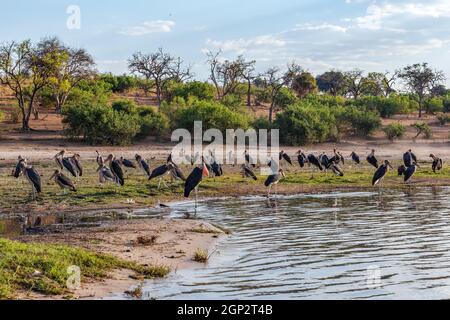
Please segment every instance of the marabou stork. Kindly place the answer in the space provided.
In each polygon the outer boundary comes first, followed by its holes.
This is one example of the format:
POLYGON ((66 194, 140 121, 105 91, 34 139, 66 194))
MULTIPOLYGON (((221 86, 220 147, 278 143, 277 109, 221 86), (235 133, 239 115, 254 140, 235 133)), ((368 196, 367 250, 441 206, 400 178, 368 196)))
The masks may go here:
POLYGON ((398 168, 397 173, 398 171, 398 176, 401 176, 406 172, 407 168, 405 165, 400 165, 398 168))
POLYGON ((325 153, 321 153, 323 154, 319 155, 319 160, 322 166, 325 170, 329 169, 332 163, 332 161, 325 153))
POLYGON ((379 167, 376 171, 375 173, 372 181, 372 185, 374 186, 379 183, 381 183, 384 178, 387 174, 389 170, 389 168, 393 169, 392 166, 388 160, 385 160, 384 164, 379 167))
POLYGON ((243 164, 241 167, 241 171, 243 178, 251 178, 256 181, 257 179, 256 175, 255 174, 252 170, 248 165, 243 164))
POLYGON ((311 154, 309 154, 308 157, 308 164, 313 166, 311 179, 315 178, 314 177, 314 172, 316 168, 320 170, 321 171, 325 170, 324 169, 320 161, 315 155, 311 154))
POLYGON ((77 176, 77 178, 82 176, 83 174, 83 169, 80 158, 82 157, 79 154, 75 154, 70 158, 75 168, 77 176))
POLYGON ((184 194, 184 198, 188 198, 192 192, 193 190, 195 193, 195 206, 197 209, 197 196, 198 188, 203 179, 203 177, 205 177, 209 176, 209 172, 207 168, 203 156, 202 158, 202 163, 201 167, 195 167, 194 169, 188 177, 185 183, 184 194))
POLYGON ((352 160, 357 164, 360 164, 360 157, 355 153, 357 152, 353 151, 350 156, 351 156, 352 160))
POLYGON ((38 194, 42 192, 41 178, 39 174, 36 169, 35 170, 32 166, 28 166, 25 162, 20 162, 20 167, 22 171, 22 172, 27 179, 31 185, 32 189, 32 199, 35 200, 36 198, 36 193, 38 194))
POLYGON ((77 190, 72 181, 59 170, 55 170, 54 174, 51 176, 50 180, 54 179, 54 180, 60 187, 64 192, 65 195, 67 190, 68 189, 74 192, 77 192, 77 190))
POLYGON ((343 165, 345 164, 345 160, 343 156, 340 152, 335 149, 332 151, 334 152, 334 156, 330 159, 330 161, 336 163, 334 164, 339 164, 341 161, 343 165))
POLYGON ((277 185, 280 181, 281 179, 286 177, 284 173, 283 169, 279 169, 278 172, 268 177, 265 182, 265 186, 268 187, 268 192, 267 197, 270 198, 270 195, 272 186, 277 185))
POLYGON ((435 173, 443 168, 443 163, 442 159, 441 159, 437 157, 433 154, 430 154, 430 156, 432 159, 433 160, 432 165, 432 169, 434 173, 435 173))
POLYGON ((378 168, 378 161, 375 156, 375 151, 373 148, 371 152, 367 157, 367 162, 376 168, 378 168))
POLYGON ((186 179, 182 171, 181 170, 175 163, 171 162, 172 166, 171 173, 171 175, 174 180, 177 180, 186 181, 186 179))
POLYGON ((217 162, 214 156, 212 156, 212 160, 211 163, 210 168, 211 169, 207 168, 212 171, 215 177, 219 177, 223 175, 223 168, 221 164, 217 163, 217 162))
POLYGON ((343 177, 344 175, 344 173, 340 167, 334 162, 332 162, 330 168, 335 175, 343 177))
POLYGON ((407 167, 406 170, 403 175, 404 175, 404 181, 405 183, 409 183, 411 180, 413 176, 417 170, 418 167, 421 167, 415 162, 413 162, 411 166, 407 167))
POLYGON ((256 167, 256 163, 250 155, 248 151, 249 150, 245 150, 244 154, 245 156, 245 160, 247 164, 252 166, 254 168, 256 167))
POLYGON ((410 149, 403 155, 403 159, 405 167, 409 167, 413 165, 414 162, 417 163, 417 158, 414 153, 413 154, 411 149, 410 149))
POLYGON ((77 178, 82 175, 83 171, 80 161, 80 156, 77 154, 71 157, 64 157, 64 156, 66 152, 67 151, 63 150, 62 151, 56 154, 54 158, 58 166, 61 170, 66 169, 73 176, 77 178))
POLYGON ((126 159, 123 157, 121 157, 120 160, 120 162, 124 167, 129 168, 135 169, 137 168, 136 164, 132 161, 128 159, 126 159))
POLYGON ((139 155, 137 154, 136 153, 135 158, 138 164, 139 168, 140 168, 145 172, 148 177, 150 177, 151 173, 149 164, 139 155))
POLYGON ((149 180, 152 180, 156 178, 159 178, 158 188, 159 190, 162 182, 163 182, 166 188, 168 187, 165 181, 163 181, 164 176, 166 175, 170 175, 173 169, 174 169, 174 166, 171 162, 167 163, 154 169, 151 174, 149 178, 149 180))
POLYGON ((97 155, 96 160, 97 163, 99 167, 102 167, 104 164, 104 160, 102 156, 100 154, 98 150, 96 150, 97 155))
POLYGON ((116 183, 117 183, 115 175, 112 172, 107 166, 103 164, 103 165, 98 167, 97 171, 99 175, 99 180, 100 184, 103 184, 109 181, 116 183))
POLYGON ((116 183, 121 186, 124 186, 125 182, 124 175, 119 159, 118 161, 113 154, 110 154, 106 160, 109 164, 109 168, 113 174, 115 178, 116 183))
POLYGON ((282 150, 279 155, 279 159, 280 161, 284 159, 286 162, 292 166, 293 164, 291 159, 289 155, 287 154, 282 150))
POLYGON ((302 150, 299 150, 297 153, 298 162, 301 168, 303 168, 304 167, 307 162, 308 164, 308 159, 305 154, 302 150))
POLYGON ((13 177, 17 179, 18 178, 19 178, 22 173, 21 163, 25 163, 26 166, 27 162, 27 159, 24 158, 20 155, 19 154, 18 161, 18 162, 15 168, 12 173, 13 177))

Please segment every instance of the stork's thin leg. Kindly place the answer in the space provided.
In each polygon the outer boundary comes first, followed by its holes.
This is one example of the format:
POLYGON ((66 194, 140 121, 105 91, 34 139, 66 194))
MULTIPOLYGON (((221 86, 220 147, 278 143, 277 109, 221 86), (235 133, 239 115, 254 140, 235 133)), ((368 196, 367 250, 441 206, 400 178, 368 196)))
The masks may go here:
POLYGON ((162 180, 160 177, 158 185, 158 191, 160 189, 160 185, 161 185, 162 180))
POLYGON ((197 186, 194 190, 195 194, 195 215, 197 215, 197 186))

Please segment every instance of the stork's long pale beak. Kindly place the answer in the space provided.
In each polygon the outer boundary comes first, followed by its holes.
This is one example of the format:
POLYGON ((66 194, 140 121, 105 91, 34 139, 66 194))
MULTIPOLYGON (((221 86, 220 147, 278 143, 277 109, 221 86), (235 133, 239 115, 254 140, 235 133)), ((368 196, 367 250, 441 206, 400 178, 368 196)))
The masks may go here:
POLYGON ((55 178, 56 174, 57 173, 53 173, 53 174, 49 179, 49 181, 55 178))
POLYGON ((97 172, 99 172, 102 168, 102 166, 99 166, 96 171, 97 172))
POLYGON ((421 166, 417 163, 414 164, 419 168, 421 168, 421 166))
POLYGON ((388 166, 392 169, 394 169, 392 165, 389 163, 388 166))

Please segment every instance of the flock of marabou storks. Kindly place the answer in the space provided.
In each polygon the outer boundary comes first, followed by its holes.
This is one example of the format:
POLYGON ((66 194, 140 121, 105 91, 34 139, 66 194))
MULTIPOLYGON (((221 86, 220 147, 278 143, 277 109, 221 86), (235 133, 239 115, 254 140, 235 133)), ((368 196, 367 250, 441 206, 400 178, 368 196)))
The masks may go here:
MULTIPOLYGON (((189 161, 193 167, 197 159, 201 158, 201 165, 194 167, 187 179, 178 165, 173 162, 172 153, 168 157, 166 163, 152 170, 149 164, 142 156, 138 155, 132 160, 122 157, 118 159, 112 154, 105 158, 97 151, 96 162, 98 166, 97 172, 100 184, 110 182, 119 187, 125 185, 125 173, 130 169, 140 169, 150 180, 159 179, 158 190, 162 183, 167 187, 164 177, 169 176, 172 182, 177 180, 184 182, 184 195, 187 199, 194 191, 196 200, 198 188, 204 177, 219 177, 224 174, 223 167, 216 159, 212 151, 208 156, 199 156, 198 152, 195 156, 189 157, 189 161)), ((62 150, 53 157, 57 167, 50 179, 54 181, 66 194, 68 190, 76 192, 77 188, 69 176, 69 174, 77 180, 84 175, 79 153, 71 156, 66 156, 66 151, 62 150), (68 172, 68 175, 64 174, 64 170, 68 172)), ((345 162, 344 156, 335 149, 334 154, 330 157, 323 153, 318 156, 311 154, 307 155, 300 149, 296 154, 301 169, 308 165, 312 170, 312 179, 316 170, 324 172, 330 171, 337 176, 344 176, 343 166, 345 162)), ((27 160, 19 155, 17 164, 13 172, 13 176, 18 179, 21 174, 26 177, 32 188, 32 198, 36 200, 36 195, 42 192, 41 176, 33 166, 29 165, 27 160)), ((272 172, 267 178, 264 183, 268 190, 267 196, 269 199, 272 186, 277 185, 285 176, 285 172, 280 166, 285 162, 293 167, 293 162, 290 156, 282 150, 279 155, 279 162, 270 157, 267 161, 267 166, 271 168, 272 172)), ((409 182, 419 167, 417 156, 409 149, 403 156, 403 163, 398 169, 398 175, 404 177, 405 184, 409 182)), ((384 178, 392 167, 391 163, 387 159, 380 164, 375 155, 375 149, 365 158, 369 164, 376 168, 371 185, 381 184, 384 178)), ((241 167, 242 177, 258 180, 254 170, 258 166, 247 150, 245 152, 245 163, 241 167)), ((435 173, 443 168, 443 161, 431 153, 432 168, 435 173)), ((361 164, 361 158, 353 151, 350 157, 355 164, 361 164)))

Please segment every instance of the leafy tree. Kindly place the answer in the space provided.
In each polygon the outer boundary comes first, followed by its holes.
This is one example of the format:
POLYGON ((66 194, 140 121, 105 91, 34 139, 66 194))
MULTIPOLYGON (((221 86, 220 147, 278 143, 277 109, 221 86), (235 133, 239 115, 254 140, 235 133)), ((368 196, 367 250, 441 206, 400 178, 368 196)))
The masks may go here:
POLYGON ((16 99, 22 115, 22 130, 27 131, 31 130, 29 125, 30 117, 35 106, 38 93, 49 83, 49 79, 54 71, 55 61, 56 58, 53 52, 42 50, 42 46, 38 45, 34 45, 28 40, 19 43, 15 42, 6 43, 0 46, 0 84, 7 86, 13 93, 16 99))
POLYGON ((278 108, 284 109, 290 105, 291 105, 295 104, 298 100, 298 99, 294 93, 289 88, 285 87, 284 87, 282 88, 281 88, 278 94, 275 99, 275 103, 278 108))
POLYGON ((353 134, 359 135, 365 137, 369 136, 371 134, 377 129, 381 127, 381 121, 378 113, 372 111, 366 110, 353 106, 349 106, 338 109, 336 113, 336 118, 338 127, 349 127, 353 134))
POLYGON ((399 77, 405 82, 406 86, 412 95, 413 94, 415 96, 419 105, 419 118, 421 118, 426 98, 431 92, 432 88, 442 82, 445 78, 443 72, 434 70, 426 63, 420 64, 415 64, 407 66, 400 71, 399 72, 399 77))
POLYGON ((364 73, 363 71, 358 69, 353 69, 355 70, 349 71, 344 73, 345 85, 346 89, 346 93, 350 94, 355 100, 358 99, 363 92, 366 85, 366 80, 364 77, 364 73))
POLYGON ((325 74, 319 75, 316 79, 317 85, 320 91, 324 92, 329 93, 334 96, 337 96, 345 91, 346 83, 344 74, 340 71, 336 71, 332 70, 334 71, 330 71, 323 73, 325 74))
POLYGON ((124 74, 122 75, 117 76, 112 74, 112 73, 101 74, 101 80, 110 84, 112 92, 117 93, 124 93, 134 88, 138 88, 138 82, 136 78, 132 76, 124 74))
POLYGON ((47 54, 52 56, 52 72, 48 80, 48 85, 51 89, 57 112, 60 112, 67 100, 72 90, 83 80, 91 78, 94 73, 94 62, 92 57, 83 49, 78 49, 67 47, 56 38, 49 38, 41 41, 38 45, 40 51, 47 52, 47 54))
POLYGON ((317 91, 317 85, 316 80, 312 74, 308 72, 302 72, 299 74, 293 79, 292 84, 292 89, 297 93, 298 97, 303 98, 307 95, 313 93, 317 91))
POLYGON ((417 133, 413 140, 417 139, 419 136, 423 134, 426 140, 432 137, 432 131, 430 127, 427 123, 423 122, 414 122, 416 123, 412 124, 412 127, 416 129, 417 133))

